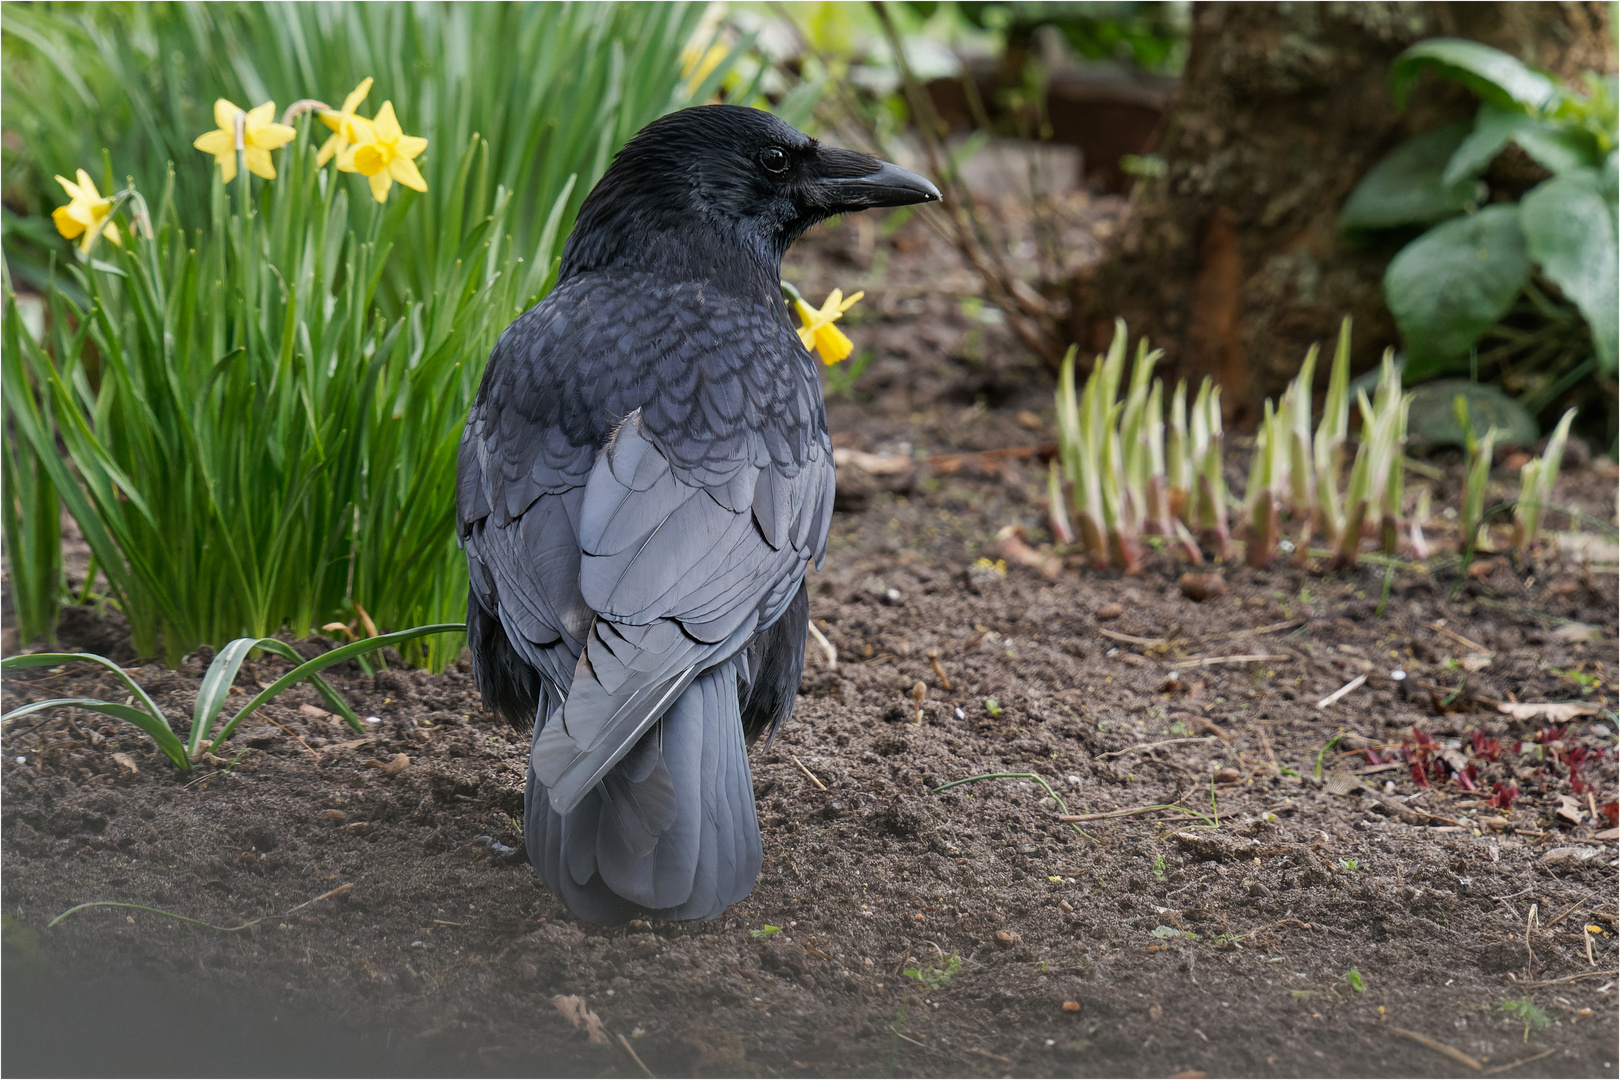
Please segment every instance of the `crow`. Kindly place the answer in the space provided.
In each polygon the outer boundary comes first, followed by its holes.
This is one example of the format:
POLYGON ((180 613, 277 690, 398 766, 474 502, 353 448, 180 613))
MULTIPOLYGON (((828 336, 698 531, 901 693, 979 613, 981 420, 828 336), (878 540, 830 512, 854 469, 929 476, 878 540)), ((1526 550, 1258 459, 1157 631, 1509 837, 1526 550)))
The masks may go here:
POLYGON ((823 560, 834 495, 834 467, 816 364, 789 320, 780 289, 780 261, 806 228, 835 214, 937 200, 940 192, 922 176, 860 153, 823 145, 762 110, 714 104, 683 110, 651 123, 626 144, 582 205, 551 293, 507 327, 493 350, 458 449, 458 536, 469 566, 468 638, 482 700, 520 729, 533 725, 523 822, 526 851, 548 887, 576 916, 595 923, 713 918, 750 893, 764 859, 746 751, 762 733, 774 733, 794 706, 808 624, 807 565, 823 560))

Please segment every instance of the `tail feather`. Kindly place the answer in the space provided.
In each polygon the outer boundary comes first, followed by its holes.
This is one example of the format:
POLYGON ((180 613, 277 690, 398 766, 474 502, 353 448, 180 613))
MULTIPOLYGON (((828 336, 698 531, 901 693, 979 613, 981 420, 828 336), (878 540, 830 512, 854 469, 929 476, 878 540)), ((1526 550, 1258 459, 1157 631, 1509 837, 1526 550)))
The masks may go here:
MULTIPOLYGON (((550 888, 580 917, 599 923, 620 923, 639 915, 663 919, 712 919, 750 892, 762 865, 763 855, 738 698, 736 663, 729 661, 700 675, 626 756, 564 816, 553 810, 547 789, 530 766, 524 827, 531 859, 550 888)), ((557 723, 556 709, 546 722, 557 723)))

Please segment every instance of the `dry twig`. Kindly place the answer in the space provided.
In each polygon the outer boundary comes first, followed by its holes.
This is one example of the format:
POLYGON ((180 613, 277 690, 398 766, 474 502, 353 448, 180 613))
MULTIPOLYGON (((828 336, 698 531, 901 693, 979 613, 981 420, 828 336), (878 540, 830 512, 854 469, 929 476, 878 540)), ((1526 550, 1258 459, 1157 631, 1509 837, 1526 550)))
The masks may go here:
POLYGON ((1476 1059, 1460 1050, 1416 1032, 1397 1027, 1392 1029, 1398 1034, 1452 1059, 1478 1073, 1484 1066, 1476 1059))
POLYGON ((825 784, 816 777, 796 756, 790 755, 791 759, 794 763, 819 790, 824 791, 828 790, 825 784))

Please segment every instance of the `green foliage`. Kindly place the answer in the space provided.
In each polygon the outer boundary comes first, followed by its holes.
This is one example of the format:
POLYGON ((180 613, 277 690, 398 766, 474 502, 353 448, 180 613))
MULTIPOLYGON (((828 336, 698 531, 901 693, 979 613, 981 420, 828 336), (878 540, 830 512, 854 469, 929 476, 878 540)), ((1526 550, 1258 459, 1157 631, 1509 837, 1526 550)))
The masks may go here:
POLYGON ((1616 82, 1613 76, 1586 75, 1584 92, 1572 91, 1507 54, 1469 40, 1437 39, 1413 45, 1392 66, 1392 91, 1402 104, 1425 69, 1464 85, 1483 99, 1473 123, 1431 131, 1398 148, 1368 173, 1347 200, 1340 221, 1345 228, 1360 231, 1432 226, 1404 247, 1385 272, 1385 297, 1409 349, 1406 377, 1411 382, 1483 365, 1514 374, 1540 409, 1592 371, 1614 377, 1620 345, 1620 270, 1617 266, 1616 82), (1551 175, 1524 193, 1520 202, 1487 202, 1483 174, 1511 143, 1551 175), (1561 291, 1588 330, 1575 335, 1535 276, 1561 291))
POLYGON ((1501 1010, 1523 1025, 1524 1031, 1523 1041, 1527 1042, 1532 1030, 1539 1030, 1548 1026, 1551 1022, 1550 1017, 1531 1000, 1509 998, 1502 1001, 1501 1010))
POLYGON ((1362 993, 1366 991, 1365 983, 1359 969, 1355 967, 1352 967, 1345 972, 1343 979, 1344 981, 1354 993, 1362 993))
MULTIPOLYGON (((125 244, 98 243, 88 260, 8 211, 5 272, 6 543, 13 560, 20 629, 47 634, 61 588, 50 530, 58 497, 75 518, 130 625, 136 652, 175 661, 199 645, 368 618, 385 629, 458 618, 465 606, 465 565, 454 541, 452 489, 459 433, 491 347, 508 322, 550 289, 557 250, 582 197, 626 138, 663 111, 705 98, 730 67, 728 57, 698 84, 682 83, 680 53, 700 14, 688 5, 155 5, 74 7, 8 5, 3 10, 8 139, 5 162, 8 201, 42 213, 63 200, 50 175, 96 163, 110 193, 114 175, 134 176, 114 206, 125 244), (316 167, 314 148, 329 132, 311 113, 295 121, 299 137, 277 153, 274 181, 239 176, 227 192, 210 158, 191 147, 220 95, 242 106, 316 96, 336 101, 370 74, 378 78, 362 112, 392 100, 407 130, 430 139, 420 164, 428 193, 398 189, 378 205, 361 177, 316 167), (12 275, 45 294, 48 318, 41 341, 22 329, 12 275)), ((457 639, 407 645, 408 659, 439 666, 460 651, 457 639)))
POLYGON ((39 653, 18 655, 0 661, 0 671, 6 672, 78 662, 94 663, 111 671, 130 691, 136 706, 85 698, 61 698, 34 702, 4 714, 0 723, 52 708, 69 707, 84 709, 130 722, 150 736, 162 751, 182 772, 190 769, 194 761, 220 747, 247 717, 285 689, 308 678, 330 707, 357 731, 365 730, 354 712, 318 673, 328 667, 386 646, 399 645, 423 636, 459 633, 462 629, 460 622, 419 627, 353 642, 305 662, 286 643, 272 638, 232 640, 215 656, 198 689, 190 732, 183 745, 168 719, 142 687, 118 665, 101 656, 85 653, 39 653), (214 735, 214 730, 242 662, 255 650, 269 652, 295 662, 296 666, 252 698, 214 735))
MULTIPOLYGON (((387 295, 429 296, 442 260, 455 257, 473 201, 491 204, 499 187, 516 201, 506 224, 518 251, 533 251, 559 193, 577 176, 561 225, 565 236, 579 204, 618 147, 644 123, 709 91, 727 72, 724 63, 698 87, 682 86, 680 50, 699 22, 697 5, 431 4, 376 3, 350 5, 247 3, 207 5, 161 4, 3 5, 3 50, 7 129, 16 133, 3 154, 8 202, 42 215, 62 200, 52 176, 88 166, 105 192, 129 175, 143 193, 162 191, 173 163, 176 206, 182 228, 207 227, 214 178, 192 140, 213 125, 213 102, 221 96, 246 109, 272 99, 279 109, 309 97, 335 105, 368 75, 377 79, 361 111, 368 116, 390 100, 410 132, 430 139, 418 163, 429 190, 396 241, 399 259, 389 267, 387 295), (477 134, 488 143, 488 155, 467 189, 454 190, 462 153, 477 134)), ((47 266, 36 250, 28 260, 13 258, 41 274, 47 266)), ((344 177, 353 199, 364 196, 364 179, 344 177)))
POLYGON ((904 969, 903 974, 923 984, 931 991, 938 991, 948 984, 959 972, 964 964, 959 954, 953 952, 940 966, 916 967, 904 969))
POLYGON ((1506 314, 1530 277, 1531 268, 1517 206, 1498 204, 1436 226, 1403 248, 1388 265, 1385 278, 1386 301, 1406 341, 1412 378, 1443 370, 1447 360, 1463 356, 1479 337, 1506 314))
POLYGON ((1469 135, 1469 125, 1458 123, 1422 134, 1399 146, 1369 171, 1349 196, 1340 214, 1340 226, 1349 229, 1378 229, 1439 222, 1455 216, 1479 201, 1477 178, 1471 174, 1453 178, 1446 175, 1447 166, 1469 135))
POLYGON ((768 924, 766 924, 760 928, 750 930, 750 935, 756 939, 765 939, 773 936, 781 931, 780 927, 768 924))

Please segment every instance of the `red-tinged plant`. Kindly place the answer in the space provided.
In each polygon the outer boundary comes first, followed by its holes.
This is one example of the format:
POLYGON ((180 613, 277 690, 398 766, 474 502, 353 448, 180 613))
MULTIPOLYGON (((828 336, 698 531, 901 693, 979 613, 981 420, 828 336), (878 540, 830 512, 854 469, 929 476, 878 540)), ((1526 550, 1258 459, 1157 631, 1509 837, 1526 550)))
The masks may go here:
POLYGON ((1494 786, 1493 793, 1488 803, 1492 807, 1504 810, 1510 810, 1515 799, 1519 798, 1519 792, 1516 786, 1498 780, 1494 786))
POLYGON ((1476 729, 1471 735, 1474 756, 1489 762, 1495 762, 1499 759, 1501 752, 1501 746, 1500 741, 1486 736, 1483 732, 1476 729))
POLYGON ((1591 789, 1591 785, 1584 781, 1581 776, 1581 772, 1592 753, 1586 746, 1576 745, 1568 748, 1566 753, 1571 789, 1574 794, 1580 795, 1591 789))
POLYGON ((1612 801, 1601 805, 1600 809, 1603 816, 1611 827, 1620 825, 1620 802, 1614 802, 1612 801))

